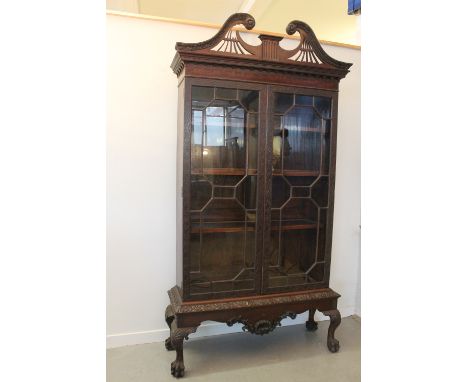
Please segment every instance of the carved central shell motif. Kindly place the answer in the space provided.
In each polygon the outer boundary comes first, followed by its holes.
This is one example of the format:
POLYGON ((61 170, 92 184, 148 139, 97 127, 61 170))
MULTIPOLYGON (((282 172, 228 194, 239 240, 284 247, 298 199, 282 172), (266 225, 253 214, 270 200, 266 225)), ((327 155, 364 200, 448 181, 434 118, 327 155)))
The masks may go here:
POLYGON ((240 323, 244 325, 242 328, 243 331, 247 331, 253 334, 262 335, 267 334, 274 330, 276 327, 281 326, 281 322, 284 318, 289 317, 295 319, 297 315, 293 312, 287 312, 274 320, 260 320, 253 322, 249 322, 249 320, 241 317, 241 316, 236 317, 226 322, 228 326, 232 326, 236 323, 240 323))

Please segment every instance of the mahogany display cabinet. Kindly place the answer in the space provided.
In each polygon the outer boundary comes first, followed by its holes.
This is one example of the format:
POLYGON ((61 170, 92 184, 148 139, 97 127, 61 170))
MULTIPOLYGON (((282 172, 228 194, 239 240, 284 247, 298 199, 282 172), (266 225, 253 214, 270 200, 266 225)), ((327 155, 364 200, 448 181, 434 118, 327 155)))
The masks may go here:
POLYGON ((295 318, 298 313, 309 312, 306 328, 311 331, 318 328, 313 316, 317 309, 330 318, 327 343, 330 352, 338 351, 339 343, 333 335, 341 320, 337 305, 338 294, 329 288, 330 263, 332 238, 339 80, 346 76, 351 64, 335 60, 324 51, 310 27, 301 21, 293 21, 286 28, 288 35, 299 33, 300 39, 296 48, 288 51, 280 46, 281 37, 261 34, 257 45, 247 43, 242 36, 240 24, 250 31, 256 23, 251 15, 239 13, 231 16, 213 38, 199 43, 177 43, 175 56, 171 66, 178 79, 177 252, 177 285, 169 290, 170 303, 164 314, 171 333, 165 344, 167 349, 176 351, 176 359, 171 365, 172 376, 184 376, 183 342, 203 321, 211 320, 225 323, 230 326, 240 323, 245 331, 261 335, 271 332, 286 317, 295 318))

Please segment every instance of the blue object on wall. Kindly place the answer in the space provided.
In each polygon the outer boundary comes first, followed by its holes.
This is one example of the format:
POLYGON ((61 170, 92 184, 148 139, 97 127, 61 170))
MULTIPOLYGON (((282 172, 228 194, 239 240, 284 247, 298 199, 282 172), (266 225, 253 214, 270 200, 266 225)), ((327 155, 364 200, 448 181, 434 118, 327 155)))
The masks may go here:
POLYGON ((348 15, 351 15, 360 12, 361 8, 361 0, 348 0, 348 15))

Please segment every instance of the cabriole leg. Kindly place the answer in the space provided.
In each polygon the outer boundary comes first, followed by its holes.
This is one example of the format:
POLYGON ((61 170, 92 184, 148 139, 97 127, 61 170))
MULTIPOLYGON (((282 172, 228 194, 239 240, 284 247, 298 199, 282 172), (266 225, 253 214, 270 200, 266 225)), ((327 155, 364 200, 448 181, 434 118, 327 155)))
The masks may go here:
POLYGON ((176 325, 176 320, 174 320, 171 325, 171 336, 170 338, 172 347, 176 352, 176 360, 171 363, 171 373, 174 377, 179 378, 184 376, 185 371, 183 355, 183 343, 184 339, 188 339, 188 335, 196 331, 197 327, 179 328, 176 325))
POLYGON ((309 331, 314 331, 318 329, 317 323, 314 319, 314 317, 316 310, 315 308, 309 310, 309 317, 307 322, 306 320, 306 329, 309 331))
MULTIPOLYGON (((165 312, 165 319, 170 331, 171 331, 171 325, 174 320, 175 316, 171 305, 168 305, 165 312)), ((172 345, 171 340, 171 336, 169 336, 165 341, 165 346, 168 351, 173 350, 174 350, 174 347, 172 345)))
POLYGON ((327 344, 329 351, 333 353, 337 352, 340 348, 339 341, 334 338, 334 334, 337 327, 340 325, 341 321, 341 316, 339 311, 337 310, 331 310, 321 312, 325 315, 330 317, 330 323, 328 331, 327 344))

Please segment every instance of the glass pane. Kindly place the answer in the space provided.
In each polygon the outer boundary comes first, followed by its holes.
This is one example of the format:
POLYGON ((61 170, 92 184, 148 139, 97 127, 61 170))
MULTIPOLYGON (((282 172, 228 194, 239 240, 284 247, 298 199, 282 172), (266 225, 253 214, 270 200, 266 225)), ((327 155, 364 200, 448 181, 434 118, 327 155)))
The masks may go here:
POLYGON ((248 167, 250 171, 248 172, 255 172, 257 167, 257 152, 258 130, 258 115, 256 114, 248 113, 247 128, 248 150, 248 167))
POLYGON ((258 92, 256 91, 239 90, 239 99, 241 103, 247 111, 252 112, 258 112, 258 107, 259 101, 258 92))
POLYGON ((329 136, 331 122, 328 118, 331 114, 331 105, 330 98, 296 94, 276 93, 274 99, 274 111, 278 114, 273 117, 272 160, 273 173, 272 180, 272 206, 270 239, 264 247, 269 257, 268 284, 270 288, 277 288, 318 283, 323 281, 324 268, 328 198, 329 136))
POLYGON ((273 116, 273 138, 272 161, 272 167, 274 173, 281 173, 283 166, 283 151, 288 149, 287 143, 283 146, 283 142, 287 142, 288 132, 283 129, 283 116, 273 116))
POLYGON ((317 177, 307 176, 289 176, 285 177, 289 183, 293 186, 309 186, 316 181, 317 177))
POLYGON ((233 198, 234 196, 234 188, 232 187, 214 187, 213 191, 213 195, 214 197, 225 198, 233 198))
POLYGON ((237 89, 225 88, 216 88, 216 97, 217 99, 221 99, 236 100, 237 98, 237 89))
MULTIPOLYGON (((220 168, 229 168, 243 174, 245 165, 245 129, 248 115, 244 108, 236 101, 214 100, 202 113, 205 123, 202 135, 202 146, 203 164, 204 172, 209 173, 213 173, 220 168)), ((196 145, 193 149, 197 150, 196 145)))
POLYGON ((191 195, 190 294, 200 296, 244 290, 253 290, 255 285, 256 220, 257 204, 257 175, 258 91, 238 89, 192 86, 191 195))
POLYGON ((214 99, 214 88, 206 87, 193 87, 192 90, 192 107, 195 108, 204 108, 208 106, 210 102, 214 99))
POLYGON ((303 170, 311 171, 311 176, 320 171, 321 145, 321 129, 322 121, 313 110, 312 107, 294 107, 291 111, 286 114, 283 119, 283 127, 286 132, 283 144, 284 148, 283 163, 284 170, 288 170, 292 171, 303 170))
POLYGON ((310 195, 310 188, 308 187, 293 187, 292 190, 292 197, 309 197, 310 195))
POLYGON ((236 193, 236 197, 240 204, 242 204, 245 209, 251 210, 255 211, 256 206, 257 184, 257 176, 246 176, 243 180, 237 187, 236 193))
POLYGON ((301 105, 312 106, 313 104, 313 96, 301 95, 296 95, 296 105, 301 105))
POLYGON ((323 122, 324 130, 322 136, 322 160, 321 173, 324 174, 329 174, 330 158, 330 138, 331 124, 331 120, 324 120, 323 122))
POLYGON ((207 109, 206 128, 206 135, 205 146, 224 146, 225 144, 224 115, 218 116, 210 115, 209 111, 215 109, 219 109, 217 108, 210 107, 207 109))
POLYGON ((288 182, 285 177, 281 176, 272 176, 272 208, 279 208, 289 199, 290 195, 290 186, 288 182))
POLYGON ((200 267, 200 262, 201 240, 201 234, 199 229, 201 216, 200 213, 191 212, 191 216, 192 228, 190 236, 190 272, 198 272, 200 267))
POLYGON ((202 151, 201 146, 202 140, 203 120, 202 111, 194 109, 192 112, 192 146, 193 150, 191 152, 191 156, 192 168, 201 169, 202 163, 202 151))
POLYGON ((328 185, 329 181, 328 176, 323 176, 318 179, 311 187, 311 198, 321 207, 328 207, 328 185))
POLYGON ((220 169, 220 175, 203 175, 203 179, 205 179, 209 181, 213 186, 230 186, 234 187, 245 177, 242 175, 223 175, 222 173, 223 169, 220 169))
POLYGON ((322 118, 330 118, 331 114, 331 99, 326 97, 322 97, 316 96, 314 98, 314 106, 316 111, 320 114, 322 118))
POLYGON ((320 261, 324 261, 325 257, 325 256, 326 234, 328 209, 326 208, 320 208, 319 211, 320 219, 319 217, 320 223, 320 229, 318 237, 318 252, 317 261, 322 262, 320 261))
POLYGON ((192 176, 191 183, 191 210, 201 210, 208 202, 212 196, 212 184, 201 176, 192 176))
POLYGON ((292 94, 280 93, 275 93, 274 96, 274 113, 278 113, 281 114, 287 111, 293 104, 294 100, 294 95, 292 94))

